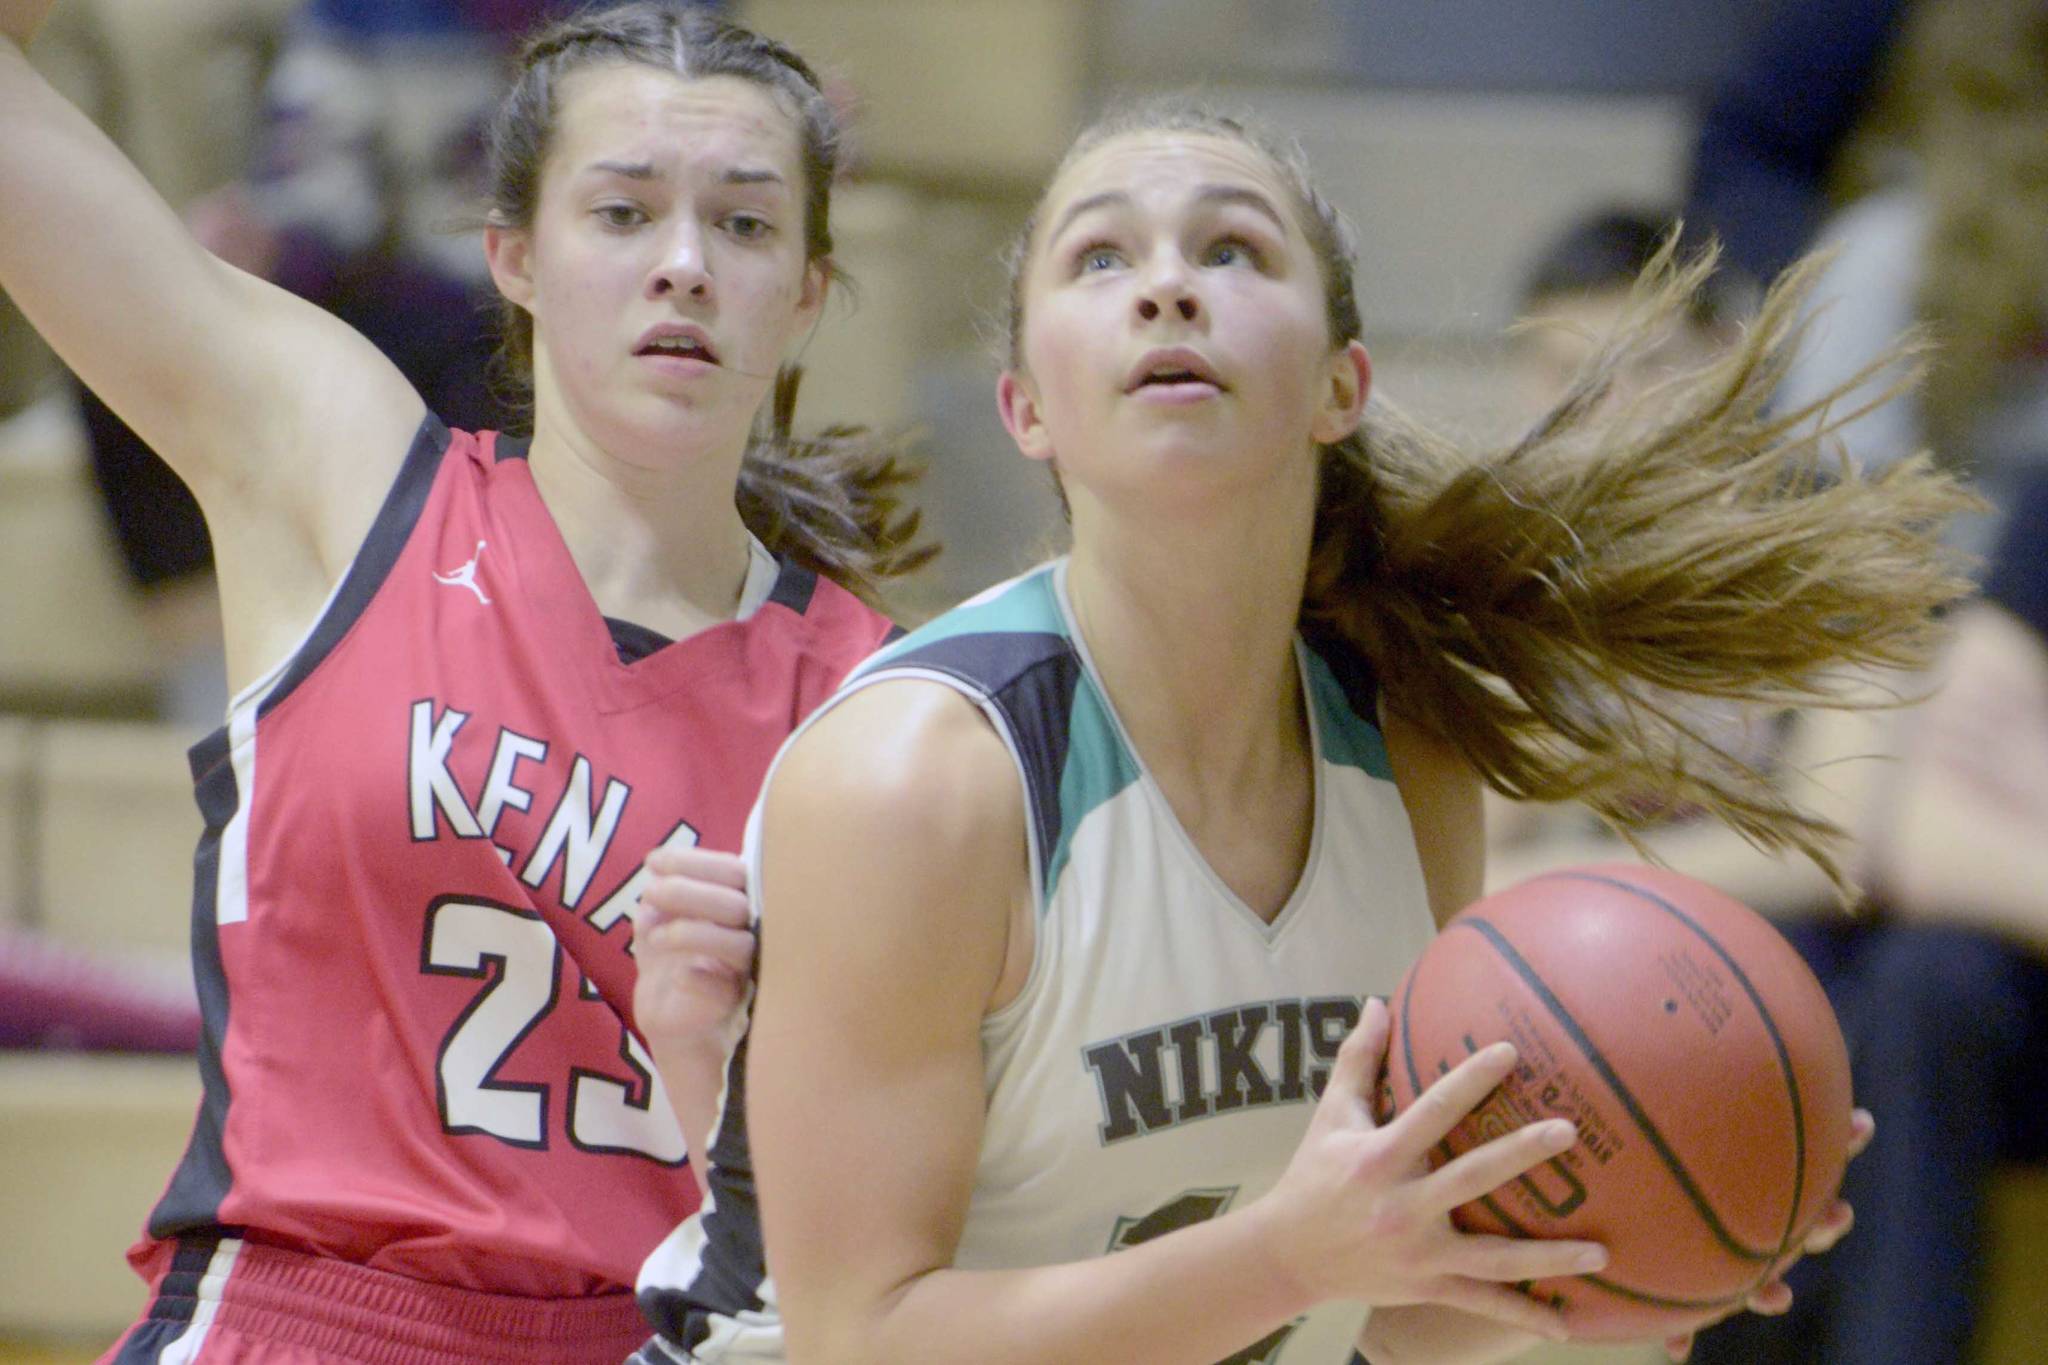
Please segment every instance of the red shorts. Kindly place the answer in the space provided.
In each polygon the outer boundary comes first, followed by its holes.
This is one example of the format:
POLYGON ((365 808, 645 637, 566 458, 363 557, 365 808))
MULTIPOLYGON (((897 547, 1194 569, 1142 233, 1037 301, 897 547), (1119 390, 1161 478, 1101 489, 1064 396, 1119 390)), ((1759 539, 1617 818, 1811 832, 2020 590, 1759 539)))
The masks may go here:
POLYGON ((581 1299, 534 1299, 435 1285, 329 1258, 223 1237, 184 1240, 155 1284, 148 1313, 103 1357, 99 1365, 533 1365, 618 1365, 652 1335, 628 1291, 581 1299))

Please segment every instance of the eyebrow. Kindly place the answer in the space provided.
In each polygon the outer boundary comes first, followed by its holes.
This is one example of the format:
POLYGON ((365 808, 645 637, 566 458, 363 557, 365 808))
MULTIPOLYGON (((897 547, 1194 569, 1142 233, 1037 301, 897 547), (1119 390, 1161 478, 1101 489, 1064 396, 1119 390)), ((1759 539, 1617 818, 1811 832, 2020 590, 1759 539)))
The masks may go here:
MULTIPOLYGON (((1270 220, 1284 235, 1286 231, 1285 221, 1267 197, 1255 190, 1235 185, 1214 183, 1201 186, 1195 193, 1195 202, 1203 204, 1217 203, 1242 205, 1259 213, 1270 220)), ((1109 190, 1076 201, 1062 214, 1048 240, 1057 239, 1078 217, 1101 208, 1116 206, 1128 206, 1132 201, 1128 194, 1119 190, 1109 190)))
MULTIPOLYGON (((601 160, 590 165, 587 170, 613 175, 630 180, 649 181, 662 178, 662 174, 653 163, 601 160)), ((725 184, 786 184, 785 176, 772 168, 737 166, 729 168, 718 177, 725 184)))
POLYGON ((605 173, 632 180, 651 180, 657 178, 657 172, 652 163, 644 162, 631 163, 618 161, 603 160, 591 164, 587 170, 605 173))

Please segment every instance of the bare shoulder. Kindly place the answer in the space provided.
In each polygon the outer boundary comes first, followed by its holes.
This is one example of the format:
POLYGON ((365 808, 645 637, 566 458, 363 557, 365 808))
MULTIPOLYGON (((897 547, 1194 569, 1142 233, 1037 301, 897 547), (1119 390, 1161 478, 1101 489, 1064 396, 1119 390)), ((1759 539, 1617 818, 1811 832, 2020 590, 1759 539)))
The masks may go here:
POLYGON ((913 831, 919 837, 971 840, 1022 816, 1022 796, 1013 763, 1001 739, 972 702, 946 685, 915 679, 897 679, 869 685, 843 700, 793 743, 776 774, 769 800, 769 812, 832 806, 842 818, 873 821, 913 831))
POLYGON ((971 964, 992 992, 1001 973, 1010 911, 1028 880, 1023 797, 1013 760, 992 727, 968 698, 938 683, 894 679, 870 685, 840 702, 793 743, 771 778, 763 803, 761 893, 768 922, 800 921, 813 942, 826 943, 849 933, 848 907, 858 920, 859 954, 877 948, 897 963, 915 963, 942 952, 952 974, 971 964))
POLYGON ((1380 720, 1395 781, 1407 811, 1429 893, 1432 913, 1440 925, 1482 893, 1484 888, 1485 820, 1482 783, 1454 745, 1382 707, 1380 720))

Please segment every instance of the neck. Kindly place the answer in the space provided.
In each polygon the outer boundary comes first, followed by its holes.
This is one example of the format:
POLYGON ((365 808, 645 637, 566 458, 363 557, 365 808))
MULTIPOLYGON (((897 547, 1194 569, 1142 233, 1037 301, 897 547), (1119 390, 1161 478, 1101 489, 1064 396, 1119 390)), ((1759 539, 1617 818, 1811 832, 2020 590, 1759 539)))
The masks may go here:
POLYGON ((1293 642, 1306 575, 1312 517, 1312 488, 1306 501, 1284 489, 1254 516, 1238 505, 1219 517, 1187 519, 1132 518, 1111 528, 1101 507, 1076 501, 1076 545, 1067 579, 1075 616, 1110 697, 1151 768, 1163 781, 1229 801, 1277 781, 1307 743, 1293 642))
POLYGON ((748 534, 735 506, 734 489, 743 450, 652 464, 623 460, 566 422, 550 422, 543 407, 528 457, 533 478, 590 592, 603 614, 637 622, 678 638, 735 615, 748 566, 748 534))

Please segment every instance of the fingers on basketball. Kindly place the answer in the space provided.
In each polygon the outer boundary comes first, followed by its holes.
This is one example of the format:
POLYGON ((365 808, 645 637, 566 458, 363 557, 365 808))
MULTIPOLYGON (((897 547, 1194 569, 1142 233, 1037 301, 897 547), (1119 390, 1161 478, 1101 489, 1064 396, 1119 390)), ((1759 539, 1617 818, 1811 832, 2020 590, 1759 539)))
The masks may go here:
POLYGON ((1389 1125, 1389 1130, 1398 1133, 1401 1146, 1419 1157, 1442 1141, 1505 1078, 1514 1065, 1516 1052, 1511 1044, 1500 1041, 1470 1055, 1435 1082, 1389 1125))

